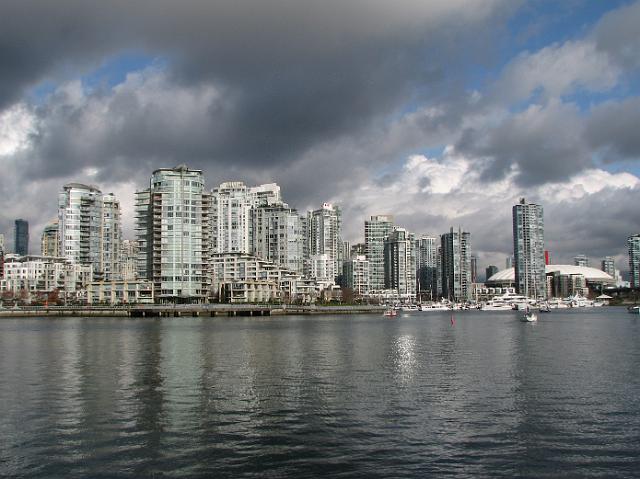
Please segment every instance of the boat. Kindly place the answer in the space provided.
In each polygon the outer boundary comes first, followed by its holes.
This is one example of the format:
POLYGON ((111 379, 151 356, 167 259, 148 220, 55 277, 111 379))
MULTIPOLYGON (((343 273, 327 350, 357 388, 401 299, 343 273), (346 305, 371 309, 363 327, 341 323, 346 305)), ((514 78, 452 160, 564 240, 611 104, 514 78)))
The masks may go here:
POLYGON ((548 302, 544 302, 546 303, 541 304, 539 308, 539 311, 542 313, 550 313, 551 311, 551 309, 548 302))
POLYGON ((400 309, 404 312, 413 312, 418 311, 420 310, 418 306, 416 305, 410 304, 412 305, 403 305, 400 309))
POLYGON ((525 296, 507 292, 500 296, 496 296, 491 300, 482 305, 479 309, 483 311, 510 311, 517 308, 517 304, 525 304, 527 300, 525 296))
POLYGON ((547 302, 549 309, 564 309, 569 308, 569 305, 558 298, 551 299, 553 300, 547 302))
POLYGON ((537 314, 533 311, 528 308, 524 311, 526 312, 521 316, 520 320, 523 322, 533 322, 537 321, 537 314))
MULTIPOLYGON (((524 314, 521 315, 520 320, 524 322, 533 322, 537 321, 537 314, 530 309, 530 305, 528 285, 528 280, 525 280, 525 295, 524 310, 524 314)), ((537 296, 537 291, 535 279, 536 279, 536 275, 534 273, 533 278, 534 279, 533 286, 534 296, 538 297, 537 296)), ((527 276, 526 271, 526 263, 525 266, 525 277, 527 276)))
POLYGON ((433 303, 429 305, 422 305, 421 307, 421 311, 448 311, 451 309, 448 305, 441 303, 433 303))
POLYGON ((397 316, 397 312, 395 309, 391 308, 384 310, 383 316, 388 317, 395 317, 397 316))
POLYGON ((640 306, 629 306, 627 309, 629 313, 634 314, 640 314, 640 306))

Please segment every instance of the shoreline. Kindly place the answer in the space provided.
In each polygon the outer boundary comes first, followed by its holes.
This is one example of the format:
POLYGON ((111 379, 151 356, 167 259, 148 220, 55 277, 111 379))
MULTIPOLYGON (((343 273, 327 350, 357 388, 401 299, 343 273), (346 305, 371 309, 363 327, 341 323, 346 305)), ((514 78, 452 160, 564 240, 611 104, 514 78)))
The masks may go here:
POLYGON ((47 317, 118 317, 122 318, 169 317, 252 317, 296 315, 339 314, 345 315, 359 314, 382 313, 386 308, 382 306, 305 306, 285 305, 217 304, 209 305, 156 305, 121 307, 38 307, 14 309, 10 308, 0 309, 0 318, 47 317))

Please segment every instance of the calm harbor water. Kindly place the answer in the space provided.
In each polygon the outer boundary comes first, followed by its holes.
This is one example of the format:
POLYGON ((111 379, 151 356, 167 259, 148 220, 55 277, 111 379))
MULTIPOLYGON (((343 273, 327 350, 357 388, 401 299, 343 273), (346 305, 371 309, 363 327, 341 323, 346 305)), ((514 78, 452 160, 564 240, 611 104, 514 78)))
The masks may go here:
POLYGON ((430 475, 468 477, 605 477, 637 477, 640 473, 640 319, 617 307, 543 314, 537 324, 520 323, 514 313, 460 312, 453 326, 447 313, 417 313, 388 320, 378 315, 317 317, 128 319, 0 319, 0 477, 317 477, 424 477, 430 475))

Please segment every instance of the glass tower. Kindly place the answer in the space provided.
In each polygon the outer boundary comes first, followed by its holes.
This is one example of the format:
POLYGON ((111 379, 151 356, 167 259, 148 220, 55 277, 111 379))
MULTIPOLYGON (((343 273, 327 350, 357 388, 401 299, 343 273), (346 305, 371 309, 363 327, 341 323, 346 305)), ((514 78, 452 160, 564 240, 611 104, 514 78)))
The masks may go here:
POLYGON ((423 235, 415 241, 415 248, 418 292, 421 293, 426 293, 430 299, 436 298, 437 292, 437 250, 439 239, 434 236, 423 235))
POLYGON ((365 221, 365 253, 369 263, 370 273, 369 284, 370 290, 381 290, 385 288, 384 247, 384 241, 391 233, 393 229, 393 216, 389 215, 378 215, 376 216, 371 216, 370 220, 365 221))
POLYGON ((515 272, 515 283, 517 292, 528 297, 539 298, 546 298, 546 279, 545 266, 543 206, 527 202, 523 197, 518 204, 514 205, 512 210, 515 272))
POLYGON ((27 221, 22 219, 16 219, 14 229, 14 250, 17 255, 26 256, 29 252, 29 225, 27 221))
POLYGON ((628 245, 630 276, 630 284, 632 288, 640 288, 640 233, 635 235, 629 236, 627 241, 628 245))
POLYGON ((471 299, 472 289, 471 266, 471 256, 470 233, 464 232, 460 229, 457 231, 450 227, 450 232, 441 235, 441 261, 442 293, 443 297, 453 301, 467 301, 471 299))
POLYGON ((385 240, 383 253, 384 257, 385 289, 393 290, 398 292, 399 296, 409 300, 414 300, 416 295, 416 260, 414 247, 415 239, 413 235, 409 233, 403 228, 395 228, 385 240))
POLYGON ((326 259, 328 263, 326 277, 333 281, 342 271, 342 266, 339 262, 340 252, 343 247, 341 237, 341 211, 339 207, 324 202, 322 208, 308 212, 308 217, 307 222, 308 228, 307 232, 308 236, 309 253, 310 257, 326 255, 326 259))

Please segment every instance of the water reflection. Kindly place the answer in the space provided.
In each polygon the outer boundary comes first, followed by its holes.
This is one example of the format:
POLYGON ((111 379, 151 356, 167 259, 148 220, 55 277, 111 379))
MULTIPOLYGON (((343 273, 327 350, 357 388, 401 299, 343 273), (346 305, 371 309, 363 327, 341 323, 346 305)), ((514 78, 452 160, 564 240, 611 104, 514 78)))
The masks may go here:
POLYGON ((640 425, 640 380, 634 372, 640 359, 639 327, 623 315, 609 317, 562 315, 531 325, 520 323, 515 315, 460 314, 453 326, 448 315, 431 314, 390 321, 377 316, 300 318, 129 320, 25 320, 0 322, 0 408, 0 474, 11 477, 88 477, 101 473, 108 476, 175 475, 191 476, 280 475, 313 476, 317 475, 422 476, 431 474, 551 476, 561 468, 584 468, 602 475, 635 470, 640 464, 634 446, 634 433, 640 425))

